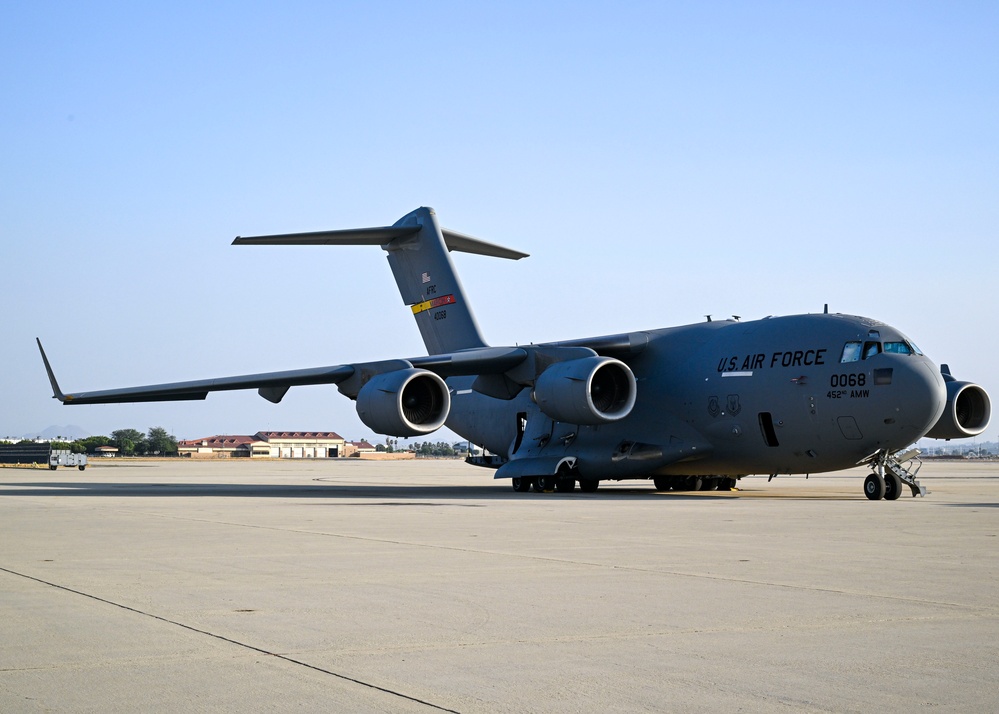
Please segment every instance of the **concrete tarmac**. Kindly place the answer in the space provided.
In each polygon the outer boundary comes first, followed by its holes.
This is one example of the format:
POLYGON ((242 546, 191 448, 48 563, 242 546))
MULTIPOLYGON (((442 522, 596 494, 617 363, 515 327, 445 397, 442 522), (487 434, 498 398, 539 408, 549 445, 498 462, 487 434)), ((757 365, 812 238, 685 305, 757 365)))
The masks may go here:
POLYGON ((595 494, 517 494, 485 470, 445 460, 383 463, 348 460, 303 462, 118 462, 77 471, 0 469, 0 712, 268 711, 430 712, 835 711, 999 711, 999 463, 928 463, 919 475, 931 495, 870 503, 861 492, 866 469, 814 477, 746 478, 737 493, 657 494, 646 481, 605 485, 595 494))

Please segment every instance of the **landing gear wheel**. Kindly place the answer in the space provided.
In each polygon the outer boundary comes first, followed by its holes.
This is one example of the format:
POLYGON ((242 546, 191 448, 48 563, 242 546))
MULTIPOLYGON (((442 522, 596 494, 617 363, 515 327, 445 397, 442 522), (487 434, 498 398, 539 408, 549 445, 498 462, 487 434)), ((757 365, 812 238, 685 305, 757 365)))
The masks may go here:
POLYGON ((672 484, 672 479, 663 477, 664 478, 654 478, 653 480, 655 487, 657 491, 670 491, 672 484))
POLYGON ((703 483, 703 479, 700 477, 689 477, 687 481, 687 488, 684 490, 695 491, 700 491, 702 487, 703 483))
POLYGON ((719 481, 718 490, 721 491, 731 491, 735 489, 737 483, 736 479, 728 478, 724 478, 719 481))
POLYGON ((717 479, 711 478, 703 478, 701 486, 699 490, 704 491, 711 491, 716 490, 718 482, 717 479))
POLYGON ((558 468, 554 478, 554 486, 557 491, 561 493, 568 493, 574 491, 576 482, 574 471, 568 462, 563 462, 558 468))
POLYGON ((567 493, 575 490, 576 480, 571 476, 558 476, 555 480, 555 489, 561 493, 567 493))
POLYGON ((528 492, 532 485, 532 479, 528 478, 512 478, 512 484, 513 490, 517 492, 528 492))
POLYGON ((879 474, 873 473, 865 479, 864 488, 865 494, 869 500, 880 500, 884 498, 886 489, 885 481, 879 474))
POLYGON ((540 476, 535 479, 534 484, 534 491, 541 493, 552 493, 555 489, 555 477, 550 475, 548 476, 540 476))
POLYGON ((902 481, 896 474, 888 472, 884 478, 885 484, 885 488, 884 499, 893 501, 898 499, 901 494, 902 481))
POLYGON ((599 480, 595 479, 580 479, 579 482, 580 490, 585 493, 592 493, 598 490, 599 484, 599 480))

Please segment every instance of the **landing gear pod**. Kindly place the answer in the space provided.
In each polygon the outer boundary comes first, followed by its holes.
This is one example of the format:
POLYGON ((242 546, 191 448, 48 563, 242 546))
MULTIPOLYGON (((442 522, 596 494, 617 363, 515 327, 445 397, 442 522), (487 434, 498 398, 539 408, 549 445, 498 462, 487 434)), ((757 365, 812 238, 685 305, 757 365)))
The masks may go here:
POLYGON ((612 422, 624 418, 631 412, 636 400, 637 385, 633 373, 625 363, 609 357, 594 356, 556 363, 544 370, 535 382, 534 397, 539 407, 546 415, 560 422, 583 425, 595 425, 612 422))
POLYGON ((987 392, 977 384, 961 381, 948 381, 946 385, 947 391, 947 399, 943 415, 925 436, 930 438, 943 439, 965 438, 981 434, 989 425, 991 414, 991 403, 987 392))
POLYGON ((450 396, 448 387, 442 378, 430 371, 418 369, 401 369, 373 376, 358 392, 356 410, 362 422, 378 433, 401 437, 411 437, 430 433, 443 426, 450 410, 450 396))

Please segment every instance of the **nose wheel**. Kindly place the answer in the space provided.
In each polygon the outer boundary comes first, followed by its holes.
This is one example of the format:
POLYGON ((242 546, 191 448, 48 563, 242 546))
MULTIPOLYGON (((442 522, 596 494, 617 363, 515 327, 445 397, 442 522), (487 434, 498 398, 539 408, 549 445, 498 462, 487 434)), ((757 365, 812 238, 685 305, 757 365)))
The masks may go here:
POLYGON ((874 501, 881 500, 885 495, 886 487, 885 480, 878 473, 872 473, 865 479, 864 486, 864 491, 867 498, 874 501))
POLYGON ((901 494, 902 488, 902 480, 895 474, 890 472, 885 474, 884 478, 885 484, 884 500, 897 500, 901 494))

